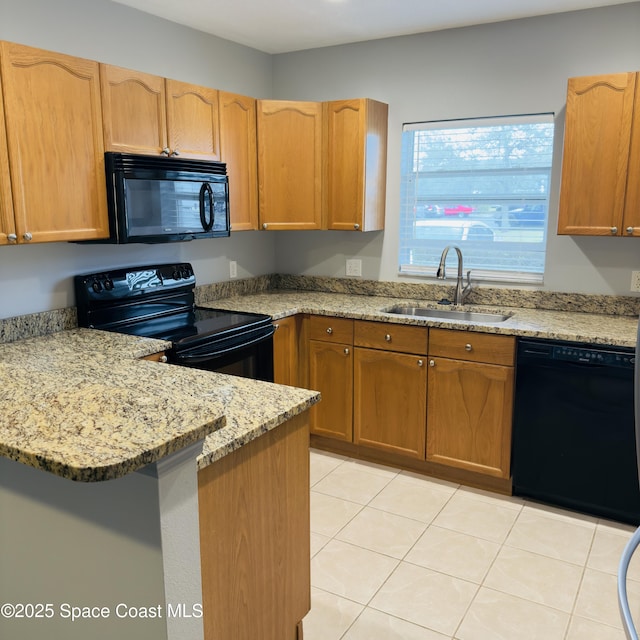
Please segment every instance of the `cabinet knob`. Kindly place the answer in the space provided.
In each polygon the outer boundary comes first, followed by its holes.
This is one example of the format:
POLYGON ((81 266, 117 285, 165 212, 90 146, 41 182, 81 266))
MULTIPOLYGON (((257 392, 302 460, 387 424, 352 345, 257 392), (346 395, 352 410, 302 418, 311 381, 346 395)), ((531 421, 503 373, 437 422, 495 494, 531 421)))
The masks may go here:
POLYGON ((170 156, 179 156, 180 154, 179 150, 177 149, 176 149, 170 153, 170 156))
POLYGON ((424 363, 422 359, 420 359, 417 361, 418 367, 423 367, 424 363))
POLYGON ((631 235, 632 233, 633 235, 634 227, 630 226, 626 228, 626 230, 627 234, 631 235))
POLYGON ((262 227, 265 231, 268 228, 268 224, 267 223, 263 223, 262 227))
POLYGON ((170 149, 167 147, 166 147, 162 149, 161 154, 162 155, 169 156, 170 154, 170 149))
POLYGON ((29 232, 27 232, 23 234, 23 237, 24 241, 28 242, 32 240, 33 237, 31 233, 29 232))
POLYGON ((11 233, 7 235, 7 240, 11 243, 16 243, 17 241, 17 236, 15 233, 11 233))
POLYGON ((357 223, 355 223, 354 226, 354 230, 358 230, 360 229, 360 225, 357 223))
POLYGON ((429 362, 429 366, 431 367, 435 367, 435 362, 432 358, 429 362))
POLYGON ((390 334, 386 334, 385 337, 385 341, 390 342, 391 342, 392 338, 390 334))
POLYGON ((330 327, 326 329, 326 333, 330 335, 334 332, 333 331, 332 327, 330 327))
POLYGON ((168 359, 166 355, 162 355, 159 360, 161 363, 165 363, 169 360, 168 359))
POLYGON ((468 344, 465 344, 465 350, 469 352, 472 351, 472 345, 470 343, 466 343, 468 344))
POLYGON ((344 354, 347 355, 349 355, 350 351, 349 348, 345 348, 344 350, 344 354))
POLYGON ((611 227, 610 231, 612 235, 613 235, 617 234, 618 230, 618 228, 614 226, 615 227, 611 227))

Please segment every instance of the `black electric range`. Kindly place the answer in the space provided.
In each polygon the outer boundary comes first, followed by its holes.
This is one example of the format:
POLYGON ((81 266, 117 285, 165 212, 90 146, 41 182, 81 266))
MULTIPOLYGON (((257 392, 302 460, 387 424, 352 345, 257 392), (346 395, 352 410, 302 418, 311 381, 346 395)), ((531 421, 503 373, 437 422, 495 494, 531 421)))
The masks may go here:
POLYGON ((195 275, 192 267, 188 262, 140 267, 118 268, 77 276, 74 279, 79 326, 161 339, 171 342, 171 348, 167 353, 169 361, 177 364, 267 380, 273 380, 272 336, 275 330, 270 316, 266 315, 201 307, 195 304, 195 275))

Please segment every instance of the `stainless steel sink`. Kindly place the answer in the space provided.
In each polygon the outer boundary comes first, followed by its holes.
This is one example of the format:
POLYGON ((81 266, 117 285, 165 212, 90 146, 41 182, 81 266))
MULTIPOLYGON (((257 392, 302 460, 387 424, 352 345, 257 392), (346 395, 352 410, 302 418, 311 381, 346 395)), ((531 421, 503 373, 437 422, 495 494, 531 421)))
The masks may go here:
POLYGON ((490 323, 503 322, 510 318, 511 314, 494 313, 444 309, 437 309, 422 307, 397 305, 384 312, 398 315, 415 316, 438 319, 448 319, 464 321, 481 322, 490 323))

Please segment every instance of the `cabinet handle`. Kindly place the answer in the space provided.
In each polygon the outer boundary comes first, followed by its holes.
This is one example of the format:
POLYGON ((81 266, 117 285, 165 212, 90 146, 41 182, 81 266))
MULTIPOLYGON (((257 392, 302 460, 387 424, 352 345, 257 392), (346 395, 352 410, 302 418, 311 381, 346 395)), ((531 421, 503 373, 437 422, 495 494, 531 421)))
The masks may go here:
POLYGON ((392 339, 390 334, 386 334, 385 337, 385 341, 390 342, 391 342, 392 339))
POLYGON ((630 226, 626 228, 626 230, 627 234, 631 235, 632 233, 633 235, 634 227, 630 226))
POLYGON ((165 363, 169 360, 168 359, 166 355, 162 355, 159 360, 161 363, 165 363))
POLYGON ((470 343, 466 343, 464 349, 469 352, 472 351, 472 345, 470 343))
POLYGON ((326 333, 330 335, 334 332, 333 331, 332 327, 328 327, 330 328, 327 328, 326 333))
POLYGON ((277 331, 280 327, 280 325, 278 324, 274 324, 274 329, 277 331))
POLYGON ((429 362, 429 366, 431 367, 435 367, 435 362, 432 358, 429 362))
POLYGON ((617 234, 618 230, 618 228, 614 226, 615 227, 611 227, 610 231, 612 235, 613 235, 617 234))
POLYGON ((418 367, 423 367, 424 363, 422 359, 420 359, 417 361, 418 367))
POLYGON ((359 230, 360 229, 360 225, 357 223, 354 224, 354 229, 357 230, 359 230))
POLYGON ((16 243, 17 241, 17 235, 14 233, 10 233, 12 234, 8 234, 7 237, 8 242, 12 243, 16 243))
POLYGON ((29 232, 27 232, 23 234, 23 237, 24 241, 28 242, 32 240, 33 237, 31 233, 29 232))
POLYGON ((162 155, 169 156, 170 154, 170 149, 167 147, 166 147, 162 149, 161 154, 162 155))
POLYGON ((263 223, 262 227, 265 231, 268 228, 268 224, 267 223, 263 223))
POLYGON ((344 350, 344 354, 347 355, 349 355, 350 351, 349 348, 345 348, 344 350))
POLYGON ((170 156, 179 156, 180 154, 179 150, 177 149, 176 149, 170 153, 170 156))

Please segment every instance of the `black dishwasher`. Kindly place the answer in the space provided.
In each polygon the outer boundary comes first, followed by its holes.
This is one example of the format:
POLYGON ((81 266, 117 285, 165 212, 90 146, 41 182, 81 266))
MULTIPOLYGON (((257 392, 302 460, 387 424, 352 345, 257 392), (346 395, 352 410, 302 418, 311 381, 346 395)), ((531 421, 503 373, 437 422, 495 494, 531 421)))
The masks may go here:
POLYGON ((512 462, 513 493, 589 514, 640 525, 640 494, 636 461, 634 419, 634 350, 625 348, 530 339, 520 339, 518 343, 512 462))

